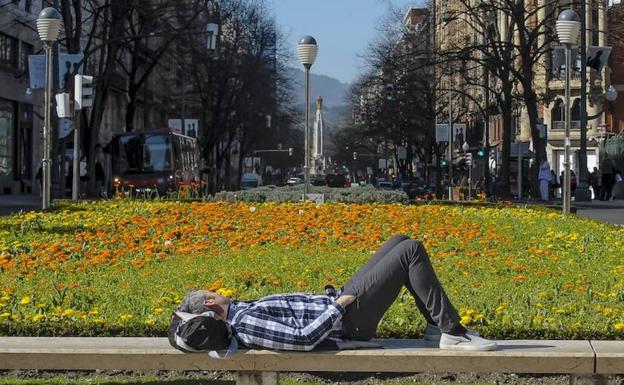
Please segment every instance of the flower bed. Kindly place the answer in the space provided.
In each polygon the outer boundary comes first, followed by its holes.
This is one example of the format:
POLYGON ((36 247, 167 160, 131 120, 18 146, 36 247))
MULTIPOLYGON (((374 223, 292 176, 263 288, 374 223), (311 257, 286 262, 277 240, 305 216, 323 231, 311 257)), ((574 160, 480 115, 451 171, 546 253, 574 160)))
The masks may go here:
MULTIPOLYGON (((317 206, 311 203, 153 202, 115 200, 98 202, 58 203, 52 213, 29 213, 0 219, 0 335, 164 335, 171 311, 189 287, 208 288, 245 300, 272 293, 295 291, 321 292, 327 282, 339 286, 386 240, 399 232, 424 241, 444 286, 462 314, 463 322, 488 336, 502 338, 624 338, 624 229, 551 212, 512 207, 494 208, 431 205, 408 206, 397 204, 351 204, 333 203, 317 206)), ((419 337, 425 324, 405 290, 381 323, 380 336, 419 337)))

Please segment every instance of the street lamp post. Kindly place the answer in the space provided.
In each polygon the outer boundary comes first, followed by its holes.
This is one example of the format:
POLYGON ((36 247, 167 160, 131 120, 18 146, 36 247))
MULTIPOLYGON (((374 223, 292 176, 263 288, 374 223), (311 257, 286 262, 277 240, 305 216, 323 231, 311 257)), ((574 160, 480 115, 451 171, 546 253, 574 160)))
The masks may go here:
POLYGON ((571 190, 570 175, 570 128, 571 124, 570 91, 571 53, 571 47, 576 44, 579 36, 580 27, 581 27, 578 14, 573 9, 566 9, 560 13, 556 22, 556 30, 559 41, 565 46, 565 60, 566 64, 565 69, 565 128, 564 151, 564 171, 563 194, 563 214, 566 215, 570 213, 571 190))
POLYGON ((580 111, 580 146, 578 154, 578 182, 575 191, 575 201, 591 201, 591 193, 589 189, 589 185, 587 163, 587 95, 587 66, 586 17, 586 0, 582 0, 579 5, 580 19, 580 45, 579 49, 580 61, 580 71, 581 81, 580 88, 580 102, 579 107, 580 111))
POLYGON ((309 190, 310 176, 310 169, 309 126, 310 93, 310 70, 315 61, 318 51, 318 46, 316 40, 310 36, 304 36, 299 41, 297 49, 299 59, 305 70, 305 104, 304 149, 304 200, 307 199, 307 195, 309 190))
POLYGON ((52 7, 44 8, 39 14, 36 23, 39 36, 44 45, 46 61, 45 76, 44 117, 43 142, 42 171, 42 209, 46 210, 50 208, 51 166, 51 133, 51 109, 52 87, 52 47, 54 42, 58 39, 61 23, 61 15, 58 10, 52 7))
MULTIPOLYGON (((470 200, 472 195, 471 187, 472 185, 472 161, 471 159, 469 163, 468 161, 468 169, 469 173, 468 178, 468 200, 470 200)), ((464 153, 468 153, 468 151, 470 147, 468 143, 464 142, 462 146, 464 153)))
MULTIPOLYGON (((453 201, 453 121, 452 98, 452 69, 451 62, 449 59, 447 63, 448 77, 448 127, 449 131, 447 157, 448 155, 448 200, 453 201)), ((444 29, 452 21, 454 20, 454 15, 447 11, 441 15, 441 19, 444 29)))

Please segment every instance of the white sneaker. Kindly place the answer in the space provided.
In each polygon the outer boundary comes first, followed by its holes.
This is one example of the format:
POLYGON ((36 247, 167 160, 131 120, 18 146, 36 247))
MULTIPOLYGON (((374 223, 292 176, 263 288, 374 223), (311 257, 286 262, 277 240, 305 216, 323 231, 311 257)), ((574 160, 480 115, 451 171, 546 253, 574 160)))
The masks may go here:
POLYGON ((496 350, 498 346, 496 342, 488 340, 478 336, 470 335, 455 336, 447 333, 442 333, 439 345, 439 348, 443 350, 453 350, 476 351, 487 351, 496 350))
MULTIPOLYGON (((440 329, 436 326, 432 324, 427 324, 427 326, 425 330, 423 339, 427 341, 439 342, 441 338, 441 333, 440 329)), ((472 336, 480 336, 479 332, 475 330, 468 330, 466 334, 472 336)))

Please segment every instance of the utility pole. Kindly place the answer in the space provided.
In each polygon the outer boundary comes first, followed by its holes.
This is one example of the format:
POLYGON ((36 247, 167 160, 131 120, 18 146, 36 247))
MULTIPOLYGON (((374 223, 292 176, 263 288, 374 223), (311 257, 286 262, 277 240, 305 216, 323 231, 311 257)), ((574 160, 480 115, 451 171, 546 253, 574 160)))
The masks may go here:
POLYGON ((581 60, 580 67, 581 74, 580 105, 580 149, 578 153, 578 185, 575 191, 575 201, 591 201, 591 193, 589 189, 587 163, 587 111, 586 107, 587 101, 587 50, 586 27, 586 0, 580 0, 580 20, 581 26, 579 51, 581 60))

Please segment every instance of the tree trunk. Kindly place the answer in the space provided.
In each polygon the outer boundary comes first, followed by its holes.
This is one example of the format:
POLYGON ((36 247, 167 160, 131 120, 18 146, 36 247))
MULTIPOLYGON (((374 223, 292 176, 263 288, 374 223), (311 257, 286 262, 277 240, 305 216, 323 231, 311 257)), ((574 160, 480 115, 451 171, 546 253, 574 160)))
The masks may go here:
POLYGON ((89 128, 88 165, 88 193, 92 196, 96 196, 96 151, 99 138, 100 127, 107 101, 108 93, 110 89, 115 68, 116 57, 119 49, 119 39, 123 33, 124 23, 123 23, 126 6, 125 0, 111 0, 110 5, 110 20, 117 21, 108 27, 109 28, 107 36, 108 44, 105 44, 100 51, 102 54, 99 59, 101 64, 99 73, 101 74, 96 85, 96 90, 89 128))
POLYGON ((498 182, 498 196, 504 199, 510 199, 512 196, 510 188, 510 154, 512 127, 512 105, 510 99, 506 99, 502 106, 503 126, 503 136, 501 146, 501 161, 500 176, 498 182))
POLYGON ((543 161, 546 160, 546 144, 544 138, 540 138, 540 134, 537 128, 538 120, 538 116, 537 97, 531 88, 524 87, 524 97, 529 118, 530 129, 533 147, 533 151, 535 152, 535 160, 534 167, 530 167, 530 180, 531 196, 534 198, 539 198, 539 169, 543 161))
POLYGON ((137 99, 137 88, 130 86, 128 90, 129 102, 127 103, 125 117, 125 125, 126 123, 125 132, 132 132, 134 129, 134 119, 136 111, 137 99))

